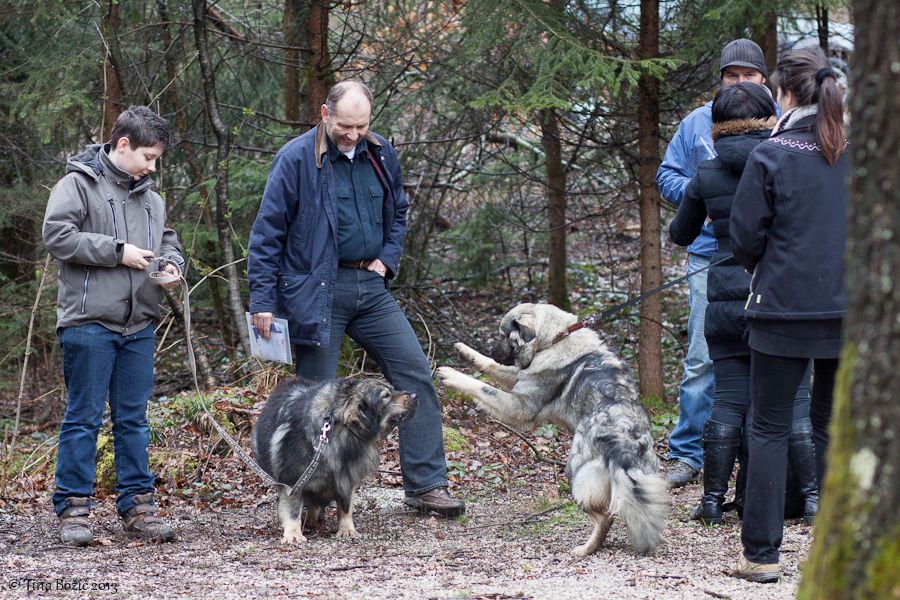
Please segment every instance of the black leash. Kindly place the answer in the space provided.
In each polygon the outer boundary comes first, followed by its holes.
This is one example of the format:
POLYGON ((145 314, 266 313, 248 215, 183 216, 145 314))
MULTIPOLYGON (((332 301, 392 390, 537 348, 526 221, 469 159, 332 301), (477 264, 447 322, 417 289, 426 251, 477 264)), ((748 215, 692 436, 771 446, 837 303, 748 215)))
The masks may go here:
POLYGON ((555 337, 551 343, 557 343, 572 333, 585 327, 592 328, 596 325, 605 320, 614 314, 623 310, 628 307, 638 303, 688 279, 689 278, 729 259, 733 258, 733 255, 729 254, 715 261, 704 267, 668 282, 645 293, 610 308, 596 315, 593 315, 575 323, 562 331, 555 337))

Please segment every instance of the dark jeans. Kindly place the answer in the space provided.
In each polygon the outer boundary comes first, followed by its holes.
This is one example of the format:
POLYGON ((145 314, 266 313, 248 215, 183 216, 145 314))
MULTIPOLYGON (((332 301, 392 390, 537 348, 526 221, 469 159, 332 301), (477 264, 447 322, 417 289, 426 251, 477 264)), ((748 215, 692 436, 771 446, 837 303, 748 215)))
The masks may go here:
POLYGON ((63 512, 66 497, 90 497, 93 493, 96 456, 96 444, 106 400, 108 395, 112 425, 118 513, 122 514, 134 505, 133 495, 153 492, 154 476, 150 473, 148 464, 149 428, 146 414, 147 404, 153 385, 154 334, 152 325, 130 335, 122 335, 97 324, 89 324, 81 326, 62 328, 59 333, 67 395, 67 409, 60 429, 55 478, 56 490, 52 498, 56 514, 63 512))
MULTIPOLYGON (((710 420, 738 427, 743 427, 751 402, 750 390, 751 360, 749 355, 744 357, 733 357, 714 360, 715 398, 711 413, 710 420)), ((806 374, 802 377, 794 395, 793 412, 793 420, 803 419, 809 416, 810 403, 809 386, 810 378, 808 367, 806 374)))
POLYGON ((400 461, 406 494, 418 494, 432 489, 448 486, 439 403, 433 386, 430 367, 414 331, 397 303, 385 286, 383 278, 376 273, 360 269, 338 268, 331 318, 332 322, 330 346, 326 347, 297 346, 297 375, 317 381, 335 377, 344 331, 378 363, 384 374, 394 387, 417 395, 418 406, 412 419, 400 425, 400 461))
MULTIPOLYGON (((783 535, 784 502, 788 447, 788 439, 792 429, 793 396, 810 360, 806 358, 780 357, 751 350, 751 386, 753 421, 751 431, 749 466, 742 530, 742 538, 745 558, 756 563, 775 564, 779 563, 779 549, 783 535)), ((834 382, 839 359, 813 359, 813 381, 810 410, 816 454, 818 480, 823 481, 824 461, 828 443, 828 424, 830 420, 834 382)))

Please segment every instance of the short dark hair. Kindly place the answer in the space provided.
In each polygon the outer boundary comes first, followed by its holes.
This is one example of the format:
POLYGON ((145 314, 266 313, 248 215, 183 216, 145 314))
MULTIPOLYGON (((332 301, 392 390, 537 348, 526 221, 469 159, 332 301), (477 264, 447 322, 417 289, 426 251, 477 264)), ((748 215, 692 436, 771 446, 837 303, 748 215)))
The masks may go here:
POLYGON ((168 147, 169 141, 168 124, 167 120, 145 106, 131 106, 120 114, 112 129, 111 138, 111 144, 114 148, 120 138, 124 137, 128 138, 131 149, 161 145, 165 148, 168 147))
POLYGON ((351 89, 355 89, 361 92, 366 97, 371 106, 374 110, 374 100, 372 92, 366 84, 360 80, 355 78, 351 78, 340 82, 333 86, 328 92, 325 103, 329 113, 333 113, 337 104, 346 92, 351 89))
POLYGON ((712 106, 712 123, 719 123, 732 120, 753 119, 767 119, 776 115, 772 95, 761 85, 750 82, 742 82, 735 85, 723 87, 716 93, 712 106))

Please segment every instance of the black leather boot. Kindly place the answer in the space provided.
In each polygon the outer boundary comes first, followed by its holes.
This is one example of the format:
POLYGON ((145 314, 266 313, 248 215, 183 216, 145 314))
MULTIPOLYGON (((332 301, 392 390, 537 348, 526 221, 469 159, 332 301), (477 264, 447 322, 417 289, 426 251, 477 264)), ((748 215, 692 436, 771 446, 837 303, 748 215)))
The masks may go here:
POLYGON ((722 520, 723 506, 725 496, 732 473, 736 455, 741 444, 741 428, 709 420, 704 424, 703 435, 704 461, 703 474, 704 493, 699 506, 692 515, 692 519, 701 521, 705 524, 720 524, 722 520))
POLYGON ((788 461, 791 474, 798 487, 798 491, 802 499, 804 521, 808 524, 812 524, 818 508, 819 491, 817 477, 815 447, 813 441, 811 420, 808 418, 794 420, 788 444, 788 461))

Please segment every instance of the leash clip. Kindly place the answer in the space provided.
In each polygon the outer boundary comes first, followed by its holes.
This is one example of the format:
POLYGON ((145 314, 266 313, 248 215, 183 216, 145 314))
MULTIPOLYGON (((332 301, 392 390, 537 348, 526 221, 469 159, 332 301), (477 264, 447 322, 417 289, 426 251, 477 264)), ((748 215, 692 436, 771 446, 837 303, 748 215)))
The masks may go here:
POLYGON ((326 420, 323 424, 320 437, 320 441, 323 443, 328 443, 328 439, 327 435, 331 428, 331 424, 329 420, 326 420))

